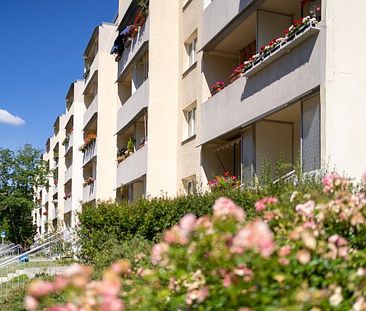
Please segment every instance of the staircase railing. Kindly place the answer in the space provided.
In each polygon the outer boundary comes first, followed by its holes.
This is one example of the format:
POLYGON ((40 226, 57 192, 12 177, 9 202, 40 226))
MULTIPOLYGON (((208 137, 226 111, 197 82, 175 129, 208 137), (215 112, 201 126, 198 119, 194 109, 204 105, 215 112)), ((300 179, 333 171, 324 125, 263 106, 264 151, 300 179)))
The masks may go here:
POLYGON ((66 263, 62 260, 62 255, 64 251, 64 247, 63 232, 59 232, 49 237, 48 237, 44 243, 36 246, 27 251, 7 259, 0 264, 0 296, 7 295, 10 289, 16 287, 25 286, 28 280, 40 275, 54 275, 58 273, 62 273, 66 267, 66 263))

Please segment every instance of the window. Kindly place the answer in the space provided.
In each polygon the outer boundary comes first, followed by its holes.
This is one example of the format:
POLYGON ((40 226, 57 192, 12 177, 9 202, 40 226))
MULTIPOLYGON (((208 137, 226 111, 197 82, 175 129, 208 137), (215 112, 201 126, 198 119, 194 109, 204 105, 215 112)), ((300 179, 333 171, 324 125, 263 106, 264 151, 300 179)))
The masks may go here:
POLYGON ((195 181, 193 180, 191 180, 187 182, 187 194, 195 194, 196 190, 196 188, 195 181))
POLYGON ((195 123, 196 117, 196 107, 194 107, 189 110, 186 110, 187 131, 187 138, 189 138, 195 135, 196 133, 196 121, 195 123))
POLYGON ((196 51, 197 41, 197 37, 195 34, 193 37, 186 42, 186 50, 188 59, 187 62, 187 68, 191 67, 196 61, 196 51))
POLYGON ((196 176, 194 175, 192 176, 191 176, 182 180, 185 190, 186 194, 189 195, 195 194, 197 190, 196 183, 196 176))
POLYGON ((149 67, 149 63, 148 52, 147 52, 136 62, 133 74, 133 78, 135 87, 135 89, 137 89, 142 85, 144 81, 148 79, 149 67))

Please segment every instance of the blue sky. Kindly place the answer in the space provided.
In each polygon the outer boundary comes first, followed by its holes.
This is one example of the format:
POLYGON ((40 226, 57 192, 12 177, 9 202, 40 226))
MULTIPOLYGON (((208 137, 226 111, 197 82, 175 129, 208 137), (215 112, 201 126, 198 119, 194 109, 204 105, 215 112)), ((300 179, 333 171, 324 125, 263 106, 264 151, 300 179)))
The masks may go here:
POLYGON ((28 142, 38 148, 43 149, 47 138, 52 135, 52 127, 57 116, 65 111, 65 96, 70 85, 74 80, 82 78, 83 70, 83 53, 92 33, 94 28, 103 21, 112 22, 117 12, 118 0, 63 0, 59 1, 45 0, 10 0, 0 2, 0 19, 2 23, 0 30, 0 148, 16 149, 28 142))

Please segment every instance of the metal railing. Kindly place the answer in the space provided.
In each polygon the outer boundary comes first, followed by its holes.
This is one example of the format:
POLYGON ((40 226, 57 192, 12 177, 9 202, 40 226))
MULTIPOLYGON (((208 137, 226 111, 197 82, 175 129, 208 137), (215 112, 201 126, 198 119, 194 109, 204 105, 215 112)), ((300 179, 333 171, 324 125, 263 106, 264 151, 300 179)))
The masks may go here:
POLYGON ((20 245, 10 244, 13 246, 0 250, 0 264, 10 257, 15 256, 20 254, 21 247, 20 245))
POLYGON ((0 247, 0 252, 15 245, 14 243, 9 243, 11 244, 1 244, 0 247))
POLYGON ((8 258, 2 262, 0 262, 0 296, 7 295, 10 290, 15 287, 25 286, 26 283, 37 276, 52 276, 64 272, 67 266, 69 265, 68 258, 65 259, 65 248, 67 247, 63 238, 63 232, 57 232, 57 233, 45 239, 45 241, 40 245, 33 246, 30 250, 8 258))
POLYGON ((279 178, 272 182, 274 183, 272 184, 276 184, 280 182, 281 181, 285 181, 285 182, 290 180, 291 179, 296 177, 296 170, 293 170, 283 176, 279 178))

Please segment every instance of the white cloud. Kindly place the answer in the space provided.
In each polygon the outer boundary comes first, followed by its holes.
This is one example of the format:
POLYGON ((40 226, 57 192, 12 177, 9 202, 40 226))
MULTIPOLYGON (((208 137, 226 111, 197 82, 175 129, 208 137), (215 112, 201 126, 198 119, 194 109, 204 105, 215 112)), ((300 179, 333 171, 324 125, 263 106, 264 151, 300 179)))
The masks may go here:
POLYGON ((25 124, 25 121, 21 118, 19 116, 15 116, 11 114, 7 111, 2 109, 0 109, 0 123, 2 123, 15 126, 20 126, 25 124))

